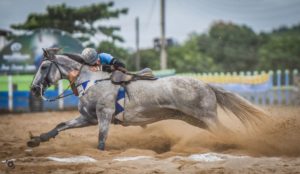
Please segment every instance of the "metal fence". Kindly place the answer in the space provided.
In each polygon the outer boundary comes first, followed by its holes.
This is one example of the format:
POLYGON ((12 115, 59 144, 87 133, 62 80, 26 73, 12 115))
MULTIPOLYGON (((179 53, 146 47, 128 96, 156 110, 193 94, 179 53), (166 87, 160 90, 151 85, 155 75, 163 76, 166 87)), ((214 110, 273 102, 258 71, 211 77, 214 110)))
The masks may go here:
MULTIPOLYGON (((0 78, 0 111, 18 112, 39 111, 43 111, 68 109, 77 108, 78 101, 78 97, 72 95, 62 99, 52 102, 44 101, 35 97, 30 94, 29 89, 34 75, 2 75, 0 78)), ((48 98, 53 98, 58 95, 62 93, 67 87, 69 83, 66 79, 59 81, 57 86, 49 88, 45 93, 44 96, 48 98)), ((153 72, 155 76, 160 77, 175 75, 175 70, 170 69, 170 70, 155 71, 153 72)), ((67 94, 72 93, 71 89, 64 92, 67 94)))
POLYGON ((289 105, 297 103, 296 99, 299 96, 296 81, 298 74, 298 70, 292 70, 294 71, 286 70, 284 71, 278 70, 274 72, 272 71, 265 72, 265 71, 257 72, 259 71, 250 72, 249 70, 248 72, 218 73, 188 73, 178 74, 176 75, 189 77, 197 79, 214 85, 219 86, 225 89, 239 94, 248 100, 256 104, 265 105, 289 105))
MULTIPOLYGON (((265 71, 258 72, 256 71, 252 72, 214 73, 188 73, 176 74, 178 76, 190 77, 207 82, 225 89, 239 94, 250 101, 256 104, 267 105, 288 105, 295 104, 296 99, 299 95, 298 88, 296 84, 296 80, 298 76, 298 71, 296 70, 291 71, 287 70, 283 71, 278 70, 274 72, 272 71, 265 72, 265 71)), ((76 108, 78 103, 78 97, 73 95, 53 102, 49 102, 36 99, 31 96, 29 90, 30 84, 33 78, 33 75, 2 75, 0 78, 0 110, 13 112, 32 111, 44 111, 62 109, 67 109, 76 108)), ((45 93, 45 97, 52 98, 59 94, 67 87, 69 82, 65 80, 59 81, 57 86, 49 88, 45 93)), ((175 75, 175 71, 175 70, 166 70, 162 71, 154 71, 154 74, 158 77, 162 77, 175 75)), ((67 90, 66 93, 71 93, 71 90, 67 90)))

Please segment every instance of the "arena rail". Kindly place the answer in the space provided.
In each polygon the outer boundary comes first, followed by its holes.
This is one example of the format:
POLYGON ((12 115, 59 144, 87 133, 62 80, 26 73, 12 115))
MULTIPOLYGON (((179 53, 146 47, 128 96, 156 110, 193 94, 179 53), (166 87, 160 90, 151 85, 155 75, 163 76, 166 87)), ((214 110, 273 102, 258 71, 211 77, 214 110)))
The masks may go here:
POLYGON ((280 69, 275 72, 271 71, 266 72, 266 71, 243 72, 223 73, 225 72, 215 73, 185 73, 177 74, 178 76, 182 76, 194 78, 214 85, 219 86, 225 89, 239 94, 250 101, 256 104, 267 105, 273 105, 275 104, 280 105, 284 104, 286 105, 295 104, 299 102, 297 100, 299 83, 298 70, 293 70, 292 73, 289 69, 282 72, 280 69))
MULTIPOLYGON (((300 79, 298 75, 298 70, 291 71, 287 70, 283 71, 278 70, 274 72, 270 71, 238 72, 226 73, 222 72, 218 73, 184 73, 176 74, 178 76, 182 76, 189 77, 219 86, 231 91, 236 92, 255 104, 268 105, 286 105, 299 104, 296 99, 299 95, 298 89, 300 85, 300 79)), ((30 111, 38 111, 64 109, 71 109, 76 108, 79 99, 75 96, 70 96, 54 102, 48 102, 37 99, 30 95, 29 89, 33 76, 34 75, 2 75, 0 78, 0 110, 13 112, 30 111)), ((46 91, 45 96, 50 98, 59 94, 68 86, 68 81, 62 79, 56 87, 52 87, 46 91)), ((173 68, 168 70, 154 71, 154 74, 158 77, 163 77, 175 75, 175 71, 173 68)), ((72 92, 69 89, 66 93, 72 92)))
MULTIPOLYGON (((53 102, 42 101, 41 99, 36 98, 30 94, 29 89, 34 75, 0 75, 0 111, 18 112, 39 111, 44 111, 61 109, 72 109, 77 107, 78 101, 78 97, 74 96, 73 95, 53 102)), ((60 80, 57 86, 49 88, 45 93, 45 97, 52 98, 65 90, 70 83, 66 80, 60 80)), ((163 77, 175 75, 175 69, 168 69, 166 70, 162 70, 153 72, 156 77, 163 77)), ((67 90, 66 93, 71 93, 71 90, 67 90)))

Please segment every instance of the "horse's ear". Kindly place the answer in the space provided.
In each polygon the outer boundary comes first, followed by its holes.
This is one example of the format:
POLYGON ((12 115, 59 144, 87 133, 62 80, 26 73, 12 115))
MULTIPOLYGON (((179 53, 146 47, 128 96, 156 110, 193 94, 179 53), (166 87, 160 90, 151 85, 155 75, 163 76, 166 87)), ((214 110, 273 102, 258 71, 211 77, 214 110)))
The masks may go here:
POLYGON ((49 57, 49 55, 46 49, 42 48, 43 52, 43 56, 47 58, 49 57))

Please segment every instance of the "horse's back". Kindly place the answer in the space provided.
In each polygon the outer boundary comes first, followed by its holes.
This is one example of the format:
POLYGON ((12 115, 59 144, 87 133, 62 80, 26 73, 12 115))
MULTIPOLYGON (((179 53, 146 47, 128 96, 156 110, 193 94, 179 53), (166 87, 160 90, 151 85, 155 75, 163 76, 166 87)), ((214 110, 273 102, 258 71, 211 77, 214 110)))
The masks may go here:
POLYGON ((173 107, 179 107, 173 105, 184 105, 187 101, 189 105, 190 104, 199 104, 199 100, 207 96, 213 95, 213 92, 207 84, 201 81, 191 78, 174 76, 168 77, 158 79, 154 81, 139 81, 131 83, 128 87, 128 91, 131 98, 135 100, 139 103, 144 102, 149 103, 153 103, 161 105, 169 105, 173 107))

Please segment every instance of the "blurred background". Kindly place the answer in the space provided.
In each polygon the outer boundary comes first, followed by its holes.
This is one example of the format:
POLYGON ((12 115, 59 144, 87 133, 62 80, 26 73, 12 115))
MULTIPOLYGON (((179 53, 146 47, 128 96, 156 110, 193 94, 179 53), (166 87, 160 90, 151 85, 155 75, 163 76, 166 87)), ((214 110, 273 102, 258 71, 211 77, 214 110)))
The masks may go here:
MULTIPOLYGON (((147 0, 143 1, 131 0, 118 0, 114 1, 102 0, 80 0, 76 1, 66 0, 1 0, 0 5, 0 111, 7 112, 38 111, 76 108, 79 98, 72 96, 52 103, 39 100, 30 95, 29 88, 30 84, 42 58, 42 48, 57 47, 62 48, 62 52, 79 53, 86 47, 94 47, 100 52, 106 52, 123 61, 129 71, 136 71, 146 67, 153 69, 158 77, 163 77, 175 75, 191 77, 220 86, 226 89, 240 94, 253 103, 264 105, 299 105, 299 93, 300 79, 298 73, 300 66, 300 0, 254 0, 250 1, 236 0, 213 0, 209 1, 199 0, 147 0)), ((46 96, 51 97, 56 96, 68 86, 68 81, 64 81, 46 91, 46 96)))

